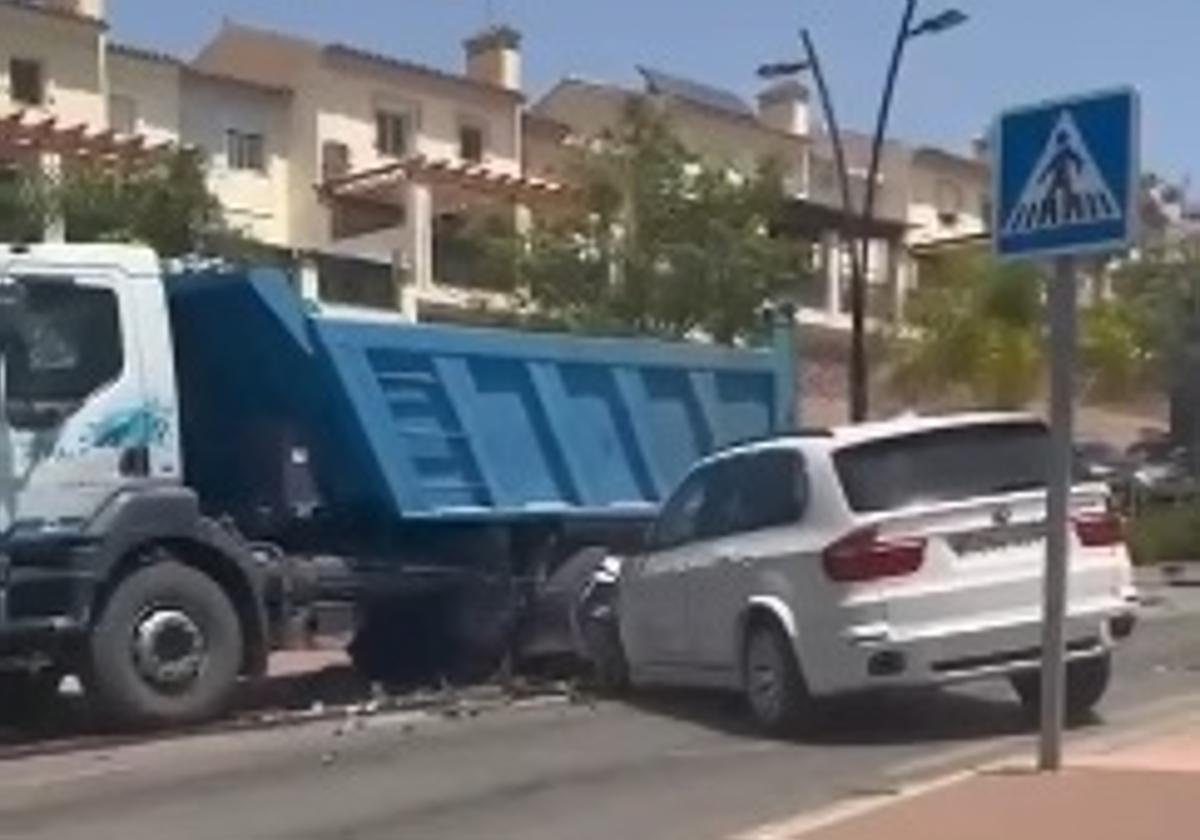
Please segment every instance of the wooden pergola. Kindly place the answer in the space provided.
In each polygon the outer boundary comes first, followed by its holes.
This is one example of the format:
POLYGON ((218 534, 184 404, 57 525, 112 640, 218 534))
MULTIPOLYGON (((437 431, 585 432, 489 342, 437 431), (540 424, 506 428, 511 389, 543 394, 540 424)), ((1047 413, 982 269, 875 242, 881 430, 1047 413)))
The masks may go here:
POLYGON ((39 117, 20 110, 0 118, 0 160, 26 160, 44 154, 56 154, 64 161, 96 164, 109 167, 134 165, 152 162, 174 146, 170 143, 149 144, 143 136, 120 134, 111 130, 94 131, 84 124, 66 125, 54 117, 39 117))
POLYGON ((408 182, 423 183, 432 186, 452 187, 476 194, 531 204, 570 198, 576 191, 568 185, 536 177, 499 172, 482 165, 464 161, 430 158, 419 155, 326 180, 317 187, 324 200, 353 199, 367 199, 401 205, 398 189, 408 182))

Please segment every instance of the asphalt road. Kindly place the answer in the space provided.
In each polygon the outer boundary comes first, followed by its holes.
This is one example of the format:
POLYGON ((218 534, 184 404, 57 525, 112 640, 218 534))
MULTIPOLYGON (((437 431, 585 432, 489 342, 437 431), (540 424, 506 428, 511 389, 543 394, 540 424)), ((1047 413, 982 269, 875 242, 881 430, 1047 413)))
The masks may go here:
MULTIPOLYGON (((0 762, 0 838, 159 840, 163 838, 230 840, 398 840, 609 840, 626 837, 659 840, 722 838, 849 797, 886 790, 1034 747, 1006 687, 998 685, 936 696, 863 700, 839 710, 821 737, 787 744, 759 739, 746 732, 736 704, 722 698, 672 694, 643 697, 630 704, 539 703, 454 718, 396 715, 259 732, 175 739, 134 746, 0 762)), ((1200 592, 1182 591, 1154 609, 1119 657, 1117 679, 1098 720, 1073 734, 1074 740, 1106 737, 1200 706, 1200 592)))

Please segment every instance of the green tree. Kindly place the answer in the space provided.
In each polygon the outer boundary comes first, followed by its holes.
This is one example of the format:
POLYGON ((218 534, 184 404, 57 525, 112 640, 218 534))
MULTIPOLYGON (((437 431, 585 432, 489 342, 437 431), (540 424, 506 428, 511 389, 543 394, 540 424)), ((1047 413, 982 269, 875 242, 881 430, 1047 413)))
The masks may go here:
POLYGON ((1144 249, 1138 257, 1119 266, 1112 272, 1113 306, 1127 340, 1136 347, 1141 361, 1141 374, 1148 374, 1162 381, 1169 376, 1169 368, 1182 348, 1185 337, 1193 325, 1200 322, 1200 238, 1186 237, 1170 241, 1163 241, 1144 249))
POLYGON ((678 337, 699 331, 721 342, 736 342, 759 327, 758 311, 766 301, 794 294, 810 275, 804 251, 795 242, 771 236, 772 221, 777 218, 785 200, 778 168, 767 161, 754 173, 742 173, 707 163, 688 150, 656 111, 637 101, 627 111, 620 126, 578 156, 573 181, 580 186, 577 202, 555 218, 539 221, 504 254, 514 267, 514 284, 528 299, 529 309, 575 329, 618 333, 633 332, 678 337))
MULTIPOLYGON (((981 248, 938 257, 922 268, 921 283, 909 306, 910 325, 894 340, 894 382, 909 400, 942 397, 994 407, 1010 408, 1025 405, 1039 393, 1045 379, 1047 329, 1044 307, 1046 277, 1034 266, 998 263, 981 248)), ((1084 395, 1104 399, 1126 399, 1154 382, 1163 360, 1169 358, 1181 332, 1180 312, 1189 311, 1189 288, 1200 288, 1196 264, 1166 263, 1152 254, 1110 272, 1112 295, 1089 301, 1080 314, 1080 363, 1084 395)), ((1100 263, 1090 269, 1098 275, 1109 268, 1100 263)))
POLYGON ((989 407, 1006 408, 1021 406, 1034 397, 1041 383, 1044 356, 1042 336, 1043 307, 1041 278, 1036 269, 1027 266, 999 264, 983 251, 963 251, 936 258, 922 268, 920 287, 908 304, 908 326, 895 338, 893 379, 902 393, 910 399, 947 398, 952 402, 963 397, 989 407))
POLYGON ((35 240, 42 234, 48 214, 49 199, 44 178, 30 176, 27 172, 16 169, 0 170, 0 242, 18 242, 35 240))
POLYGON ((213 252, 216 248, 227 248, 237 239, 222 223, 219 204, 209 191, 199 156, 185 149, 159 155, 152 163, 117 169, 83 166, 70 166, 58 177, 27 171, 12 174, 0 187, 0 236, 7 240, 38 239, 48 219, 59 218, 64 222, 68 241, 89 242, 101 241, 145 243, 164 257, 213 252))

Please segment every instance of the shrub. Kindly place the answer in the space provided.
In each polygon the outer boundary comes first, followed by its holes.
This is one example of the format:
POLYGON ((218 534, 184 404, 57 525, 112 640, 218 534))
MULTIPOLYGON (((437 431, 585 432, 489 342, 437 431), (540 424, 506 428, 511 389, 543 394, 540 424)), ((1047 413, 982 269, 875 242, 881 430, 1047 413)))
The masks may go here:
POLYGON ((1186 503, 1153 505, 1139 510, 1127 525, 1127 540, 1133 561, 1138 564, 1147 564, 1188 560, 1200 558, 1200 502, 1191 501, 1186 503))

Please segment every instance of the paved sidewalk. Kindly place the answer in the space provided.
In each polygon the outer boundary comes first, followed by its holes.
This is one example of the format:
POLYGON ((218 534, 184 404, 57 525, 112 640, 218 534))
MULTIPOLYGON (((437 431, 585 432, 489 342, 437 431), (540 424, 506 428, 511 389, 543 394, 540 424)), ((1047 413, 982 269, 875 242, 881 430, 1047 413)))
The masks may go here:
POLYGON ((929 786, 881 807, 861 809, 856 816, 851 811, 843 818, 795 825, 792 830, 770 833, 773 840, 1000 840, 1052 838, 1056 840, 1180 840, 1200 836, 1200 718, 1193 718, 1177 730, 1113 749, 1069 755, 1069 767, 1059 775, 1043 775, 1026 768, 994 769, 929 786))
POLYGON ((268 663, 268 678, 293 677, 318 673, 329 668, 350 666, 349 657, 343 649, 337 648, 301 650, 276 651, 271 654, 268 663))

